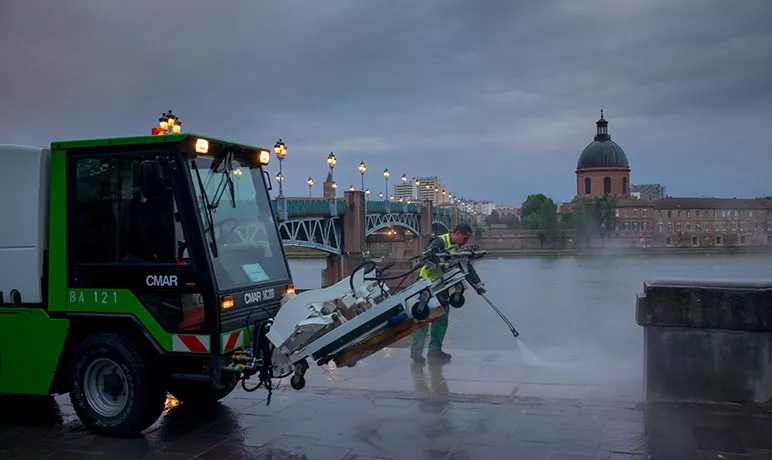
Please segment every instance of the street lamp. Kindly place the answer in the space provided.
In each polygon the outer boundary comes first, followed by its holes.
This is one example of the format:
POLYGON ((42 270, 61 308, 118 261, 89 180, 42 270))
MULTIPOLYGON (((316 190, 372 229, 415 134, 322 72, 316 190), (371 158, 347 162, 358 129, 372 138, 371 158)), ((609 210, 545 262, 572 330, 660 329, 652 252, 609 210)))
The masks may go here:
MULTIPOLYGON (((388 168, 386 168, 383 174, 385 179, 386 185, 385 193, 387 197, 388 197, 389 190, 388 181, 390 174, 388 168)), ((385 200, 386 202, 386 212, 389 213, 390 211, 390 207, 388 202, 388 198, 385 200)))
POLYGON ((418 179, 417 178, 415 184, 417 187, 420 186, 420 180, 418 179))
POLYGON ((371 193, 369 188, 368 187, 365 191, 366 198, 367 197, 369 197, 370 193, 371 193))
POLYGON ((159 119, 159 128, 154 128, 151 133, 155 135, 178 134, 181 132, 181 126, 182 124, 178 117, 173 114, 171 108, 167 113, 163 113, 159 119))
MULTIPOLYGON (((332 192, 330 198, 330 213, 333 217, 337 215, 337 206, 335 200, 337 184, 332 180, 332 192)), ((334 168, 337 162, 336 158, 333 152, 330 152, 327 158, 327 163, 330 169, 330 179, 333 180, 334 168)))
POLYGON ((309 197, 313 196, 312 195, 312 187, 314 183, 313 179, 310 176, 307 181, 307 183, 309 187, 309 197))
POLYGON ((379 192, 379 198, 383 198, 383 192, 379 192))
POLYGON ((362 190, 364 190, 364 174, 366 170, 366 166, 364 162, 362 161, 361 161, 358 168, 361 174, 361 178, 362 190))
POLYGON ((279 175, 283 179, 283 168, 282 166, 283 160, 286 156, 287 150, 286 146, 280 138, 279 140, 274 146, 274 151, 279 161, 280 170, 277 179, 280 185, 279 196, 283 196, 283 181, 278 179, 279 175))
POLYGON ((403 173, 402 177, 401 180, 402 178, 402 183, 405 184, 407 180, 406 174, 403 173))
POLYGON ((355 192, 355 188, 352 184, 349 189, 349 191, 353 192, 354 190, 355 192))

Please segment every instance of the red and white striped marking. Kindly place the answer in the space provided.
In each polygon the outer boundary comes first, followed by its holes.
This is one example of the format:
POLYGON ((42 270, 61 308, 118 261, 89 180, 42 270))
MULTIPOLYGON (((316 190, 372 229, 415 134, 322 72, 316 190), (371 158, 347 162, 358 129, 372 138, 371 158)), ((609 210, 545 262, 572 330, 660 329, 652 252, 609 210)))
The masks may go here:
POLYGON ((173 351, 176 352, 203 353, 210 353, 210 337, 206 335, 173 335, 173 351))
POLYGON ((223 343, 223 352, 227 352, 243 346, 244 342, 244 336, 243 329, 235 332, 223 334, 221 342, 223 343))

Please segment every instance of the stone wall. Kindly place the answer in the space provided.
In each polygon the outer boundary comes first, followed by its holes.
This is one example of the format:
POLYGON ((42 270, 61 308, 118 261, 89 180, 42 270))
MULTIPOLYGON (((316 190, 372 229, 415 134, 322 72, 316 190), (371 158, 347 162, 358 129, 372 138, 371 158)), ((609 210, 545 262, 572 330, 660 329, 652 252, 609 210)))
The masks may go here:
POLYGON ((734 282, 716 282, 666 280, 645 282, 644 293, 637 298, 636 321, 644 330, 644 368, 647 399, 653 401, 756 402, 772 400, 772 283, 734 282))

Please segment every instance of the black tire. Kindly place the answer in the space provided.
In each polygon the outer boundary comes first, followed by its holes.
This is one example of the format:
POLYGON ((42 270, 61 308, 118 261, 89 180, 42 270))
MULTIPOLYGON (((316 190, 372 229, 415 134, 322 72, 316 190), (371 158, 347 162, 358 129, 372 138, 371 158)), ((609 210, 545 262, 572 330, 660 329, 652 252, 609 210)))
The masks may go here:
POLYGON ((431 313, 430 309, 428 305, 424 304, 421 309, 422 302, 419 301, 412 306, 411 312, 413 317, 418 321, 424 321, 429 317, 431 313))
POLYGON ((238 383, 235 378, 225 383, 225 388, 215 388, 212 382, 184 381, 175 381, 170 384, 169 392, 180 401, 186 404, 193 405, 207 405, 214 404, 229 395, 237 386, 238 383))
POLYGON ((459 295, 454 295, 450 297, 449 302, 452 307, 457 308, 462 308, 465 303, 465 298, 463 294, 457 294, 459 295))
POLYGON ((296 374, 291 377, 290 382, 291 387, 296 390, 302 390, 305 386, 306 382, 304 377, 296 374))
POLYGON ((131 335, 120 332, 106 332, 89 336, 74 348, 70 371, 70 397, 75 410, 81 421, 93 432, 107 436, 120 437, 133 437, 139 435, 159 418, 164 408, 166 398, 165 379, 156 357, 140 342, 131 335), (121 391, 120 397, 125 398, 125 404, 117 404, 119 411, 114 414, 107 414, 88 401, 94 399, 94 388, 103 388, 102 393, 107 392, 108 378, 113 392, 121 391), (99 365, 113 365, 113 372, 101 379, 91 377, 99 365), (99 382, 92 385, 85 381, 94 382, 99 382))

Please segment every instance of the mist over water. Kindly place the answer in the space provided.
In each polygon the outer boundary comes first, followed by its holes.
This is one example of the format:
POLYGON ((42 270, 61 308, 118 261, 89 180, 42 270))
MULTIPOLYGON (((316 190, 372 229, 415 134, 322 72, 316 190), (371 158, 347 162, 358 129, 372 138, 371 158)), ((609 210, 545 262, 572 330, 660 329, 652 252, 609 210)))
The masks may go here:
MULTIPOLYGON (((502 351, 525 357, 520 359, 523 373, 530 375, 536 383, 568 384, 573 385, 599 383, 640 392, 643 379, 643 329, 635 323, 636 296, 643 291, 643 281, 660 278, 731 280, 756 280, 772 278, 772 256, 764 254, 724 255, 689 254, 638 256, 613 254, 604 256, 501 258, 484 259, 474 264, 486 285, 488 298, 508 317, 520 334, 519 338, 535 356, 535 360, 519 349, 518 344, 506 325, 486 303, 472 291, 467 291, 467 302, 462 309, 451 309, 445 345, 447 349, 502 351)), ((290 264, 297 288, 319 288, 324 261, 320 260, 294 260, 290 264)))

